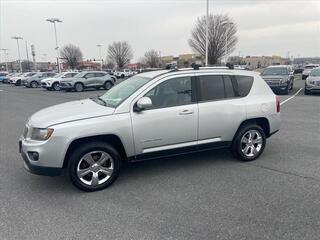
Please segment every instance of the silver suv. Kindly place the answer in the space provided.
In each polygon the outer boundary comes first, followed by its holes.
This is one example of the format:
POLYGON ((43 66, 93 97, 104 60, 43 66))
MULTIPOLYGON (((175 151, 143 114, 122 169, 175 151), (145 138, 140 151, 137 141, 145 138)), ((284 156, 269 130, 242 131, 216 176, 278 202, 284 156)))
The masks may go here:
POLYGON ((26 169, 35 174, 55 176, 66 172, 75 186, 86 191, 93 191, 102 189, 112 184, 119 175, 121 165, 126 162, 130 162, 220 148, 230 148, 235 157, 244 161, 254 160, 262 154, 266 145, 266 139, 279 130, 280 122, 280 105, 279 100, 264 81, 257 73, 248 71, 210 68, 201 68, 197 70, 189 69, 179 70, 165 70, 143 73, 130 78, 117 85, 98 98, 75 101, 58 105, 41 110, 30 117, 26 125, 24 133, 19 142, 20 150, 26 169))
POLYGON ((98 71, 86 71, 79 73, 71 78, 66 78, 60 81, 60 89, 63 90, 69 91, 74 90, 77 92, 81 92, 86 88, 94 88, 99 89, 102 87, 107 90, 108 90, 113 86, 115 81, 115 77, 110 75, 106 72, 98 71))

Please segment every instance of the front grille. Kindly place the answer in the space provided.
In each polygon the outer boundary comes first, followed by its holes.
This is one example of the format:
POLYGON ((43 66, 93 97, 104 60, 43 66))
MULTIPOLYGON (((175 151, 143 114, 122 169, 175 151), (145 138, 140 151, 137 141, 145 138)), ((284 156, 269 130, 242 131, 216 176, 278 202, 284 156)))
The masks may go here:
POLYGON ((281 82, 281 80, 279 79, 264 79, 268 85, 273 86, 279 86, 281 82))
POLYGON ((41 84, 42 86, 46 86, 46 83, 42 82, 41 84))

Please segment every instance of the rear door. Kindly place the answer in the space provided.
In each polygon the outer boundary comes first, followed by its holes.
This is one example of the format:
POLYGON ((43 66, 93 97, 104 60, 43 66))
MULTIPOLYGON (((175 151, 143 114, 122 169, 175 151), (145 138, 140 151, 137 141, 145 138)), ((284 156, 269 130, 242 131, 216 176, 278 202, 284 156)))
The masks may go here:
POLYGON ((104 73, 99 72, 95 73, 95 80, 94 82, 95 86, 102 86, 104 83, 104 78, 105 80, 104 76, 107 74, 104 73))
POLYGON ((199 74, 197 77, 197 85, 198 93, 197 91, 199 112, 199 122, 198 145, 199 149, 207 149, 225 146, 229 144, 242 121, 246 118, 246 110, 244 101, 240 96, 237 89, 238 88, 236 80, 234 76, 230 75, 216 74, 199 74))

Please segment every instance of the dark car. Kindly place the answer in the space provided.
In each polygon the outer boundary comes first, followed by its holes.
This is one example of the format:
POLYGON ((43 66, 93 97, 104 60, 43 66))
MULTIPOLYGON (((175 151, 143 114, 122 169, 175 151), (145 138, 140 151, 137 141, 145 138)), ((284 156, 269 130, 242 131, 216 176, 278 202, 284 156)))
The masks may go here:
POLYGON ((281 93, 288 94, 291 89, 292 91, 294 83, 294 79, 293 70, 291 66, 285 65, 278 65, 276 66, 270 66, 265 69, 261 74, 262 77, 270 87, 275 93, 281 93))

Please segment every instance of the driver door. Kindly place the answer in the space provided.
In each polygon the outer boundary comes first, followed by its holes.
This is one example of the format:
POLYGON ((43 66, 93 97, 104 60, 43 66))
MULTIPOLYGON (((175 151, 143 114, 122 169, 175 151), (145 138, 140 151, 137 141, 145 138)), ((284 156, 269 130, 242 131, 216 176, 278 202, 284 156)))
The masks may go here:
POLYGON ((197 144, 198 124, 198 106, 195 100, 194 80, 193 76, 185 76, 183 77, 176 77, 163 80, 155 86, 151 87, 142 94, 135 102, 142 97, 149 97, 152 101, 152 107, 139 112, 135 112, 131 109, 131 116, 135 147, 135 151, 138 159, 144 159, 169 155, 195 150, 197 144))

